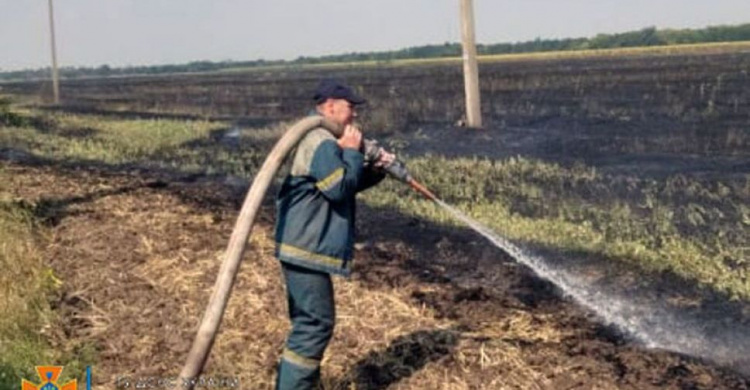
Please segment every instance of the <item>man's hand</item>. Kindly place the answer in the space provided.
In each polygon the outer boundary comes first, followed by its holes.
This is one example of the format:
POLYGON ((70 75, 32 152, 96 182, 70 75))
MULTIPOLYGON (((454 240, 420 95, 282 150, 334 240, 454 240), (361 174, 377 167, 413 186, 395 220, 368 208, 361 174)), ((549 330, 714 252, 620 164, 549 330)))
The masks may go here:
POLYGON ((352 149, 359 150, 361 145, 362 139, 362 135, 360 130, 355 126, 347 124, 342 135, 337 141, 338 145, 343 149, 352 149))

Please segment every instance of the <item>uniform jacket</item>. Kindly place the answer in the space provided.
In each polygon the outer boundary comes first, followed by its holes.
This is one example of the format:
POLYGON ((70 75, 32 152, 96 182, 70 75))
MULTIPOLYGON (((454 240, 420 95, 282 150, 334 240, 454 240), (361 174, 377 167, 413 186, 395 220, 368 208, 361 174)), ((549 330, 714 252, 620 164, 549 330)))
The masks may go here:
POLYGON ((277 197, 277 214, 275 234, 276 246, 276 255, 281 261, 312 269, 346 276, 350 274, 353 253, 355 221, 355 194, 376 184, 383 179, 384 174, 363 166, 364 155, 358 150, 340 148, 332 134, 323 128, 318 128, 308 132, 299 143, 295 153, 290 174, 285 179, 277 197))

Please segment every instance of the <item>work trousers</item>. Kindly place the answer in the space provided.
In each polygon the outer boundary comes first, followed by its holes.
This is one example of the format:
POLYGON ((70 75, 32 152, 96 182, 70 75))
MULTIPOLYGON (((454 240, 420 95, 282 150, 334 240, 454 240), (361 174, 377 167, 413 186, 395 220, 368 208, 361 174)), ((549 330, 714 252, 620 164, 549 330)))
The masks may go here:
POLYGON ((327 346, 332 336, 335 322, 335 308, 332 282, 329 274, 281 262, 285 280, 289 313, 292 325, 279 365, 276 385, 276 389, 284 390, 291 389, 314 389, 319 386, 320 378, 320 364, 327 346))

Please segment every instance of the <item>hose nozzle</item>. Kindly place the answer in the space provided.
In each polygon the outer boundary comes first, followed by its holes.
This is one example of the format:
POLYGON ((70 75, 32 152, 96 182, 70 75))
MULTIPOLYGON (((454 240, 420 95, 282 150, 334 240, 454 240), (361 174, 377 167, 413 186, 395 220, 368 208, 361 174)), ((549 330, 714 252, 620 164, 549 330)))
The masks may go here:
POLYGON ((401 160, 396 159, 388 165, 383 167, 386 173, 387 173, 394 178, 406 183, 408 183, 413 179, 406 168, 405 164, 401 160))
MULTIPOLYGON (((430 200, 437 200, 437 197, 414 179, 409 173, 404 163, 397 159, 392 162, 383 168, 390 176, 409 185, 414 189, 430 200)), ((365 155, 365 162, 375 162, 383 149, 379 146, 377 142, 373 140, 366 139, 364 142, 364 146, 363 151, 365 155)))
POLYGON ((428 199, 433 201, 437 201, 437 197, 430 191, 425 187, 412 178, 407 183, 414 189, 420 193, 428 199))
POLYGON ((409 185, 428 199, 434 201, 438 198, 424 186, 415 180, 409 173, 404 163, 400 160, 396 160, 384 168, 385 171, 393 177, 409 185))

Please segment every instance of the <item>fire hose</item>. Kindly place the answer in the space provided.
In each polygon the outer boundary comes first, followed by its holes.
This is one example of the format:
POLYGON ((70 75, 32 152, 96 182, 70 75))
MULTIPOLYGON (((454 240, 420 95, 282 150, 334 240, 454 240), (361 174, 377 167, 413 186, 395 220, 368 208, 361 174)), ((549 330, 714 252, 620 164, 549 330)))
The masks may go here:
MULTIPOLYGON (((246 245, 263 198, 275 175, 287 156, 310 130, 321 127, 325 128, 338 138, 344 131, 339 126, 318 116, 310 116, 299 121, 286 131, 271 151, 256 175, 244 201, 226 250, 225 257, 218 274, 211 297, 181 373, 175 388, 193 388, 194 381, 201 373, 208 357, 224 314, 246 245)), ((396 160, 383 168, 390 176, 404 182, 430 200, 436 200, 436 196, 415 180, 408 172, 403 162, 396 160)), ((363 140, 366 157, 373 158, 379 154, 382 149, 372 140, 363 140)))

